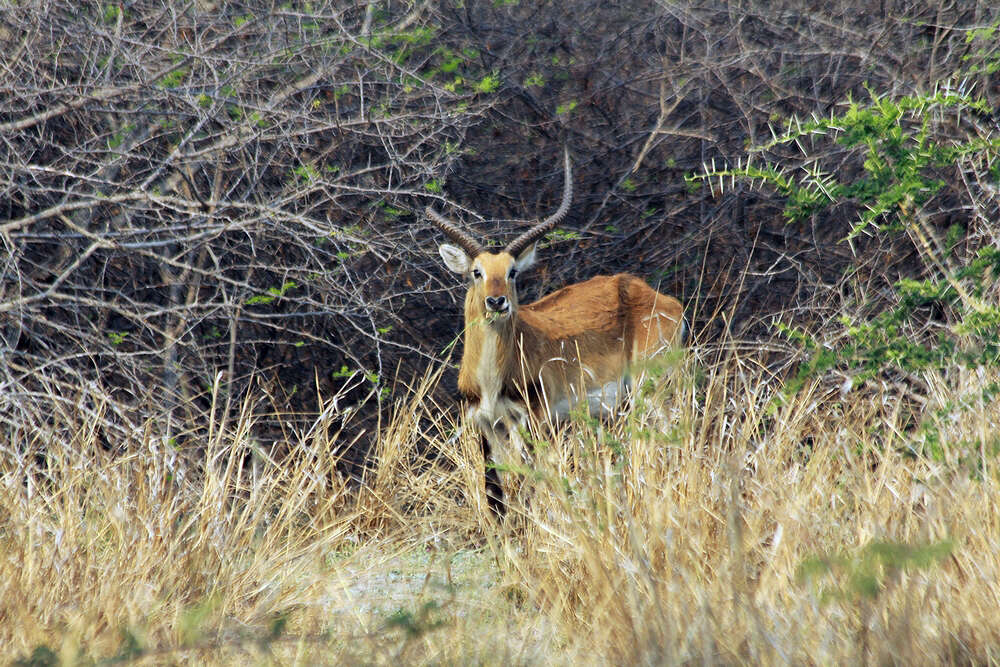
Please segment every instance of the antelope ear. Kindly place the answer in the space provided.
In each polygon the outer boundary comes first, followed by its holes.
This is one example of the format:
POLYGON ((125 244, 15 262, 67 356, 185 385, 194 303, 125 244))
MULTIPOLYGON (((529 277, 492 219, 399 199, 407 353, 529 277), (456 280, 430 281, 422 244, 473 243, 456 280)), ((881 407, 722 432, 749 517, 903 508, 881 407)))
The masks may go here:
POLYGON ((537 242, 532 244, 517 257, 515 261, 515 267, 519 273, 528 269, 536 263, 536 256, 537 242))
POLYGON ((458 247, 450 244, 441 244, 439 247, 439 253, 448 269, 456 273, 463 274, 467 273, 470 269, 471 265, 471 258, 469 258, 465 251, 458 247))

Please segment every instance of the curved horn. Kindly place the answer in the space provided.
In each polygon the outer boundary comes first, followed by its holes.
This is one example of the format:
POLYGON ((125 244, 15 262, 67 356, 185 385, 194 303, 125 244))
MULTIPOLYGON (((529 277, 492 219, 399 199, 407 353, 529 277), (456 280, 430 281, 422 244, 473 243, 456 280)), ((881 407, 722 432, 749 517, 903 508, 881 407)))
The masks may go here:
POLYGON ((429 206, 424 211, 433 224, 439 228, 442 232, 463 249, 470 258, 474 258, 484 251, 481 245, 470 235, 460 229, 457 224, 450 221, 437 213, 429 206))
POLYGON ((559 222, 565 217, 569 210, 573 194, 571 162, 568 147, 564 147, 564 189, 563 198, 559 208, 555 213, 543 221, 539 223, 510 242, 506 248, 507 252, 516 257, 530 245, 553 228, 559 222))

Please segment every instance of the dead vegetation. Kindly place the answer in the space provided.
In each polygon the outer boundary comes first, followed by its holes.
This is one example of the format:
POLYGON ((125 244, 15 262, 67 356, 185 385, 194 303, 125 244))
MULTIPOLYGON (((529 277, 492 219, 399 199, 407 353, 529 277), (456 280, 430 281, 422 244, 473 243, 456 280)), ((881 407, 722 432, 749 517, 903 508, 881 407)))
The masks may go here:
MULTIPOLYGON (((193 470, 151 435, 130 456, 109 456, 97 440, 100 411, 62 425, 78 437, 60 444, 39 433, 22 457, 6 448, 0 464, 0 601, 2 658, 7 661, 50 651, 66 664, 117 659, 154 663, 226 664, 244 659, 315 664, 398 663, 664 664, 695 661, 829 664, 845 662, 989 663, 1000 635, 995 609, 1000 553, 995 461, 991 452, 964 445, 995 431, 996 402, 979 404, 946 421, 950 445, 938 461, 910 453, 906 405, 871 392, 829 393, 815 383, 786 398, 750 354, 725 347, 694 347, 619 424, 591 424, 582 418, 558 434, 541 431, 504 530, 493 527, 481 485, 481 459, 464 436, 454 445, 440 433, 455 429, 448 412, 428 399, 439 372, 418 383, 378 438, 379 464, 360 491, 337 472, 332 442, 322 435, 302 438, 279 465, 249 436, 253 413, 245 407, 240 420, 209 432, 206 465, 193 470)), ((950 405, 951 393, 929 397, 935 408, 950 405)), ((958 389, 974 394, 980 378, 958 389)))
MULTIPOLYGON (((105 396, 104 446, 118 447, 149 423, 183 448, 200 448, 215 378, 222 371, 222 407, 257 401, 257 438, 281 445, 312 425, 323 398, 364 408, 350 420, 352 436, 375 431, 394 379, 417 377, 455 339, 457 290, 440 270, 433 248, 439 239, 421 213, 429 205, 485 236, 512 234, 559 201, 562 145, 574 154, 575 201, 545 251, 546 263, 526 278, 525 301, 595 275, 629 271, 690 306, 693 328, 705 337, 768 338, 774 317, 814 322, 830 314, 819 306, 850 267, 875 303, 893 281, 921 269, 918 244, 898 237, 863 236, 841 245, 857 213, 849 203, 787 225, 780 198, 738 182, 719 196, 684 180, 707 163, 732 164, 789 118, 841 113, 848 99, 928 93, 944 82, 960 83, 996 107, 998 93, 989 30, 998 17, 994 3, 891 1, 862 9, 854 2, 586 2, 562 3, 195 2, 10 2, 0 16, 0 329, 6 352, 0 370, 0 421, 43 428, 52 410, 44 396, 105 396)), ((990 220, 996 205, 969 206, 965 192, 989 165, 975 165, 947 175, 948 187, 923 211, 938 233, 973 216, 990 220)), ((833 145, 808 158, 846 174, 857 172, 864 156, 833 145)), ((341 460, 357 474, 373 439, 360 436, 341 460)), ((964 113, 961 130, 974 123, 988 136, 992 120, 964 113)), ((794 150, 773 156, 795 172, 804 164, 794 150)))
POLYGON ((997 187, 997 8, 990 3, 832 2, 508 3, 53 2, 10 4, 0 15, 0 615, 0 660, 17 664, 355 664, 991 663, 1000 645, 997 329, 997 187), (429 203, 480 232, 524 227, 521 222, 476 220, 452 201, 503 219, 550 211, 561 187, 561 145, 573 151, 576 195, 568 219, 547 239, 546 264, 525 282, 538 292, 625 268, 682 301, 695 329, 689 354, 654 367, 634 411, 612 424, 580 416, 564 428, 533 432, 533 459, 510 472, 519 485, 505 526, 490 523, 479 447, 462 428, 453 398, 459 303, 436 262, 434 233, 419 214, 429 203), (971 100, 881 128, 920 141, 867 152, 830 136, 767 142, 787 118, 841 117, 850 99, 923 100, 958 92, 971 100), (848 194, 789 223, 780 213, 785 200, 738 178, 698 189, 683 179, 711 164, 746 166, 746 146, 761 146, 776 178, 791 172, 821 192, 834 172, 848 194), (848 242, 873 156, 903 162, 929 145, 952 155, 918 174, 936 184, 932 197, 886 202, 884 216, 848 242), (934 365, 890 366, 900 349, 869 330, 862 342, 884 357, 841 356, 807 377, 794 374, 820 350, 861 349, 841 320, 869 322, 912 296, 896 341, 942 342, 934 365), (890 361, 862 377, 850 361, 890 361))

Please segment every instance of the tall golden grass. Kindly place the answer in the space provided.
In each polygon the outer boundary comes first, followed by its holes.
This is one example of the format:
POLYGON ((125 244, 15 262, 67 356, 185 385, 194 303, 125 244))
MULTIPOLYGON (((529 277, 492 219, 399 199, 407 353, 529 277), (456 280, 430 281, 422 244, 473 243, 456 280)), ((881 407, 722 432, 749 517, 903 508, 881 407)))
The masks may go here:
POLYGON ((391 421, 375 434, 377 463, 362 488, 336 472, 336 432, 324 423, 298 439, 279 462, 254 440, 250 405, 230 424, 210 423, 197 458, 172 449, 151 425, 122 453, 109 454, 100 441, 102 410, 54 411, 47 428, 8 429, 0 480, 0 660, 59 663, 230 664, 241 661, 304 664, 463 664, 884 663, 990 663, 1000 651, 1000 517, 997 489, 998 406, 980 391, 994 376, 959 371, 925 378, 931 393, 915 399, 873 385, 844 393, 816 382, 787 397, 753 351, 732 345, 671 360, 661 380, 647 384, 631 412, 612 424, 580 418, 565 428, 533 432, 534 460, 507 476, 517 480, 506 525, 493 524, 485 500, 478 443, 466 432, 453 441, 456 409, 431 400, 441 369, 433 369, 400 397, 391 421), (914 416, 917 407, 938 425, 941 446, 933 458, 921 453, 914 416))

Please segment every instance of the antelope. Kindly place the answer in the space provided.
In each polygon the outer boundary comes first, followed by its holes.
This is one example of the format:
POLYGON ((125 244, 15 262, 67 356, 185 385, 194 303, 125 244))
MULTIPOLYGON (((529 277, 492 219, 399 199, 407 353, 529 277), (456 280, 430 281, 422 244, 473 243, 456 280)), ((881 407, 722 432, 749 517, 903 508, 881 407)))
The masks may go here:
POLYGON ((516 278, 535 263, 537 242, 568 214, 572 198, 572 171, 568 148, 564 153, 564 193, 558 210, 514 239, 501 252, 489 252, 457 224, 427 207, 424 213, 455 245, 442 243, 438 250, 447 268, 469 280, 464 305, 463 351, 457 386, 467 405, 466 418, 479 431, 486 466, 485 481, 487 500, 493 515, 502 521, 507 508, 496 464, 514 462, 512 449, 524 454, 520 431, 531 417, 552 422, 564 419, 573 408, 585 402, 592 413, 608 414, 622 403, 631 381, 630 372, 638 363, 683 342, 686 327, 680 302, 649 287, 642 279, 630 274, 603 275, 561 288, 532 303, 519 305, 516 278))

